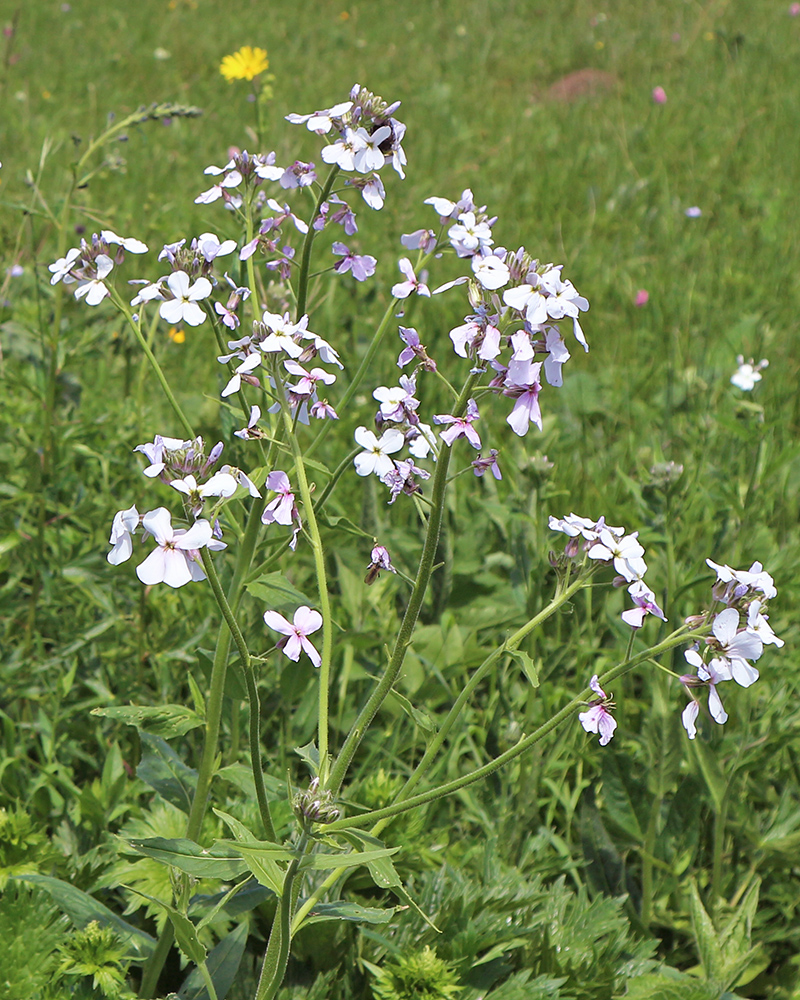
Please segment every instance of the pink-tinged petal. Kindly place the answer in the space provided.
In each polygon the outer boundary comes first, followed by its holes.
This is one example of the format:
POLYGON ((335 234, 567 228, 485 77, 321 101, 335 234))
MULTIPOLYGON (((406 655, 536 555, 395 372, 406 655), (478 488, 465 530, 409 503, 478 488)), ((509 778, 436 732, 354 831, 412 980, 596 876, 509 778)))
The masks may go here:
POLYGON ((716 616, 712 626, 713 633, 720 643, 726 646, 735 637, 739 623, 739 613, 737 609, 733 608, 726 608, 716 616))
POLYGON ((268 490, 281 493, 290 492, 290 483, 288 477, 284 471, 276 470, 269 474, 266 481, 266 486, 268 490))
POLYGON ((647 609, 642 607, 638 607, 633 609, 627 610, 621 614, 622 620, 632 628, 641 628, 644 620, 647 614, 647 609))
POLYGON ((299 660, 302 648, 301 637, 294 631, 292 631, 282 648, 287 657, 295 662, 299 660))
POLYGON ((690 739, 695 739, 696 735, 696 722, 699 712, 699 705, 697 701, 691 700, 687 705, 683 711, 681 717, 682 723, 690 739))
POLYGON ((142 521, 143 529, 154 537, 159 546, 163 546, 168 542, 172 541, 174 533, 171 523, 171 516, 169 511, 165 507, 160 507, 155 510, 147 512, 143 517, 142 521))
POLYGON ((269 627, 278 632, 285 635, 292 635, 294 632, 294 626, 284 616, 277 612, 272 610, 264 611, 263 617, 265 622, 269 627))
POLYGON ((296 611, 294 617, 294 625, 306 635, 314 632, 322 627, 323 621, 321 614, 307 606, 301 606, 296 611))
POLYGON ((178 588, 192 581, 193 577, 187 557, 183 552, 173 549, 164 549, 164 571, 163 582, 173 588, 178 588))
POLYGON ((146 585, 153 585, 163 582, 166 571, 166 549, 157 546, 148 556, 136 569, 136 573, 140 581, 146 585))
POLYGON ((314 646, 306 636, 302 635, 300 638, 300 642, 304 651, 305 651, 315 668, 319 668, 321 664, 321 656, 314 646))
POLYGON ((602 698, 606 698, 606 695, 599 683, 599 678, 597 674, 592 676, 589 685, 592 691, 597 695, 602 698))
POLYGON ((469 442, 475 449, 480 450, 481 446, 481 440, 479 435, 475 429, 469 424, 467 424, 464 430, 464 435, 469 442))

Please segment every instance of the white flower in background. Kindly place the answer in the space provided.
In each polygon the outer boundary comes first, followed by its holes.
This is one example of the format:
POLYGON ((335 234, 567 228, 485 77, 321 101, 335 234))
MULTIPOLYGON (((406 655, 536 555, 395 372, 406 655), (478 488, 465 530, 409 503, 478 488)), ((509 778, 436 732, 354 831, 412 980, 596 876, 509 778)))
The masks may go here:
POLYGON ((87 304, 93 306, 98 305, 106 297, 111 294, 104 281, 113 268, 113 261, 106 254, 99 254, 95 260, 97 271, 94 279, 80 281, 75 291, 76 299, 84 298, 87 304))
POLYGON ((730 380, 733 385, 744 391, 752 391, 756 383, 761 381, 762 377, 760 373, 763 369, 767 368, 769 364, 768 360, 762 359, 756 366, 752 357, 745 363, 743 355, 738 355, 737 360, 738 368, 730 380))
POLYGON ((198 520, 188 530, 172 528, 170 511, 161 507, 145 514, 142 523, 145 530, 155 538, 158 547, 135 569, 140 582, 151 586, 162 582, 173 588, 181 587, 190 581, 206 579, 199 561, 198 549, 209 544, 213 537, 212 527, 207 520, 198 520))
POLYGON ((117 565, 129 559, 132 554, 132 536, 139 524, 140 519, 137 509, 134 505, 128 509, 117 512, 113 520, 109 543, 114 547, 107 555, 108 562, 113 565, 117 565))

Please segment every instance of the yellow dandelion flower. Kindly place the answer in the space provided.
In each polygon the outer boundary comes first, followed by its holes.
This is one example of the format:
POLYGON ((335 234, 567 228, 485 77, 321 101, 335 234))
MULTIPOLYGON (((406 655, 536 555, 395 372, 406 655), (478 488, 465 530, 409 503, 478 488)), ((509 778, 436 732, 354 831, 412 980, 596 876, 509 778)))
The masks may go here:
POLYGON ((250 81, 269 67, 266 50, 244 46, 233 54, 224 57, 220 66, 220 73, 230 82, 237 80, 246 80, 250 81))
POLYGON ((183 344, 185 341, 185 333, 183 329, 179 329, 171 326, 168 332, 168 338, 177 344, 183 344))

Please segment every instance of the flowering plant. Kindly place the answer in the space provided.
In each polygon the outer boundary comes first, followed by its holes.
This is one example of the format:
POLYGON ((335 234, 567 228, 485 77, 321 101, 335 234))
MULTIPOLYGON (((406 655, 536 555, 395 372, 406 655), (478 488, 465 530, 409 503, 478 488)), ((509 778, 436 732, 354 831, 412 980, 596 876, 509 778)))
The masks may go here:
MULTIPOLYGON (((754 665, 766 644, 782 645, 769 626, 767 603, 776 596, 773 580, 757 562, 746 572, 709 562, 718 576, 707 606, 651 647, 638 638, 648 615, 668 621, 648 583, 640 533, 574 514, 550 517, 550 529, 568 537, 563 552, 549 556, 556 580, 553 599, 507 634, 495 634, 493 650, 473 672, 430 736, 425 751, 387 805, 345 815, 347 776, 369 728, 401 675, 435 571, 448 493, 461 472, 502 479, 503 439, 488 414, 496 409, 519 439, 543 427, 542 401, 562 385, 572 343, 590 350, 580 319, 590 303, 563 274, 563 264, 543 263, 522 247, 513 251, 497 244, 496 219, 465 189, 456 200, 435 195, 425 200, 428 226, 400 236, 399 281, 357 368, 331 331, 317 328, 326 271, 333 281, 372 280, 378 261, 335 237, 324 256, 315 242, 326 231, 353 241, 359 197, 371 212, 383 208, 389 167, 402 179, 407 165, 399 107, 355 85, 346 100, 325 109, 286 117, 320 138, 323 169, 301 159, 281 166, 275 153, 236 151, 224 165, 205 168, 217 181, 194 201, 226 210, 238 229, 237 239, 219 239, 212 231, 167 245, 157 254, 165 274, 127 279, 138 289, 130 299, 118 277, 128 255, 148 252, 140 240, 104 230, 65 252, 50 268, 52 279, 92 308, 115 307, 127 322, 173 411, 176 426, 134 449, 145 457, 147 485, 171 490, 172 505, 145 510, 133 503, 113 516, 108 561, 117 568, 133 557, 137 535, 156 544, 135 570, 145 586, 208 585, 222 620, 205 704, 204 745, 186 831, 187 844, 135 841, 132 847, 193 877, 201 871, 199 839, 219 750, 220 716, 232 640, 249 701, 250 764, 261 829, 254 833, 221 814, 234 838, 216 846, 238 875, 259 880, 278 900, 255 1000, 273 1000, 281 987, 295 934, 330 902, 357 920, 339 896, 352 870, 363 865, 377 884, 408 898, 380 835, 393 817, 465 788, 515 760, 574 717, 606 747, 618 731, 609 684, 646 662, 679 679, 690 697, 680 716, 689 738, 695 739, 703 690, 714 722, 727 721, 716 686, 729 679, 746 688, 759 677, 754 665), (610 572, 615 586, 626 588, 631 604, 620 616, 630 638, 616 665, 577 680, 575 694, 544 723, 466 774, 434 782, 435 764, 471 697, 504 659, 515 660, 535 687, 540 678, 522 644, 580 593, 610 572), (416 571, 397 571, 384 541, 353 525, 371 548, 365 586, 385 570, 402 583, 404 612, 388 645, 387 660, 339 745, 333 746, 329 697, 340 663, 330 581, 325 504, 347 476, 359 476, 389 504, 409 504, 424 527, 416 571), (290 797, 296 824, 281 838, 264 776, 258 680, 282 655, 297 664, 306 657, 317 673, 316 741, 298 750, 313 772, 308 787, 290 797), (223 441, 206 450, 157 360, 148 333, 160 321, 213 329, 224 383, 219 395, 245 425, 235 431, 246 466, 223 464, 223 441), (246 633, 239 605, 255 571, 279 562, 287 569, 305 551, 313 560, 317 599, 293 605, 291 620, 275 606, 263 608, 263 622, 283 638, 259 655, 268 632, 246 633), (463 296, 464 321, 450 330, 458 380, 425 330, 404 325, 416 301, 463 296), (375 361, 394 325, 401 345, 397 385, 369 386, 375 361), (333 470, 321 463, 322 445, 338 425, 357 447, 333 470), (427 270, 447 253, 463 273, 434 287, 427 270), (367 423, 347 427, 352 411, 367 388, 377 404, 367 423), (659 659, 682 646, 695 674, 678 675, 659 659), (304 216, 299 203, 311 194, 314 207, 304 216), (327 480, 319 493, 311 474, 327 480)), ((214 994, 205 953, 185 909, 168 909, 170 922, 144 970, 143 992, 154 990, 173 933, 214 994)), ((243 58, 229 72, 248 78, 243 58)))

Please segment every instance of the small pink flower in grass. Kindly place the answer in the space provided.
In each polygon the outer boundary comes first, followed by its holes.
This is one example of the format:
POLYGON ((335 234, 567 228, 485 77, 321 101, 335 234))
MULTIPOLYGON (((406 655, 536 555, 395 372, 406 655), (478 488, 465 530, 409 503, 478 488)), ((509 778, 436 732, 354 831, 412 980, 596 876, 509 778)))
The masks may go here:
POLYGON ((597 675, 593 675, 590 682, 590 686, 598 698, 589 703, 587 711, 579 713, 579 721, 586 732, 599 734, 599 742, 601 746, 605 746, 611 741, 618 724, 609 711, 613 706, 612 696, 606 694, 600 686, 597 675))
POLYGON ((795 2, 790 5, 789 10, 789 15, 795 17, 800 15, 800 3, 795 2))
POLYGON ((322 616, 316 611, 306 606, 301 606, 295 612, 293 622, 289 622, 284 616, 275 611, 269 610, 264 613, 264 621, 270 628, 286 637, 277 644, 292 661, 299 661, 301 652, 305 651, 314 666, 318 668, 321 663, 321 656, 307 637, 321 627, 323 623, 322 616))
POLYGON ((646 305, 649 300, 649 292, 645 289, 639 289, 636 293, 634 303, 638 307, 642 307, 646 305))
POLYGON ((652 98, 655 103, 663 105, 667 102, 667 96, 664 88, 660 86, 656 86, 652 91, 652 98))
POLYGON ((445 430, 440 432, 440 437, 445 444, 451 446, 457 438, 464 436, 477 451, 481 448, 481 441, 477 432, 472 426, 473 422, 478 419, 479 415, 477 405, 474 399, 469 399, 464 417, 457 417, 447 414, 434 415, 433 420, 435 424, 447 424, 451 425, 445 430))

